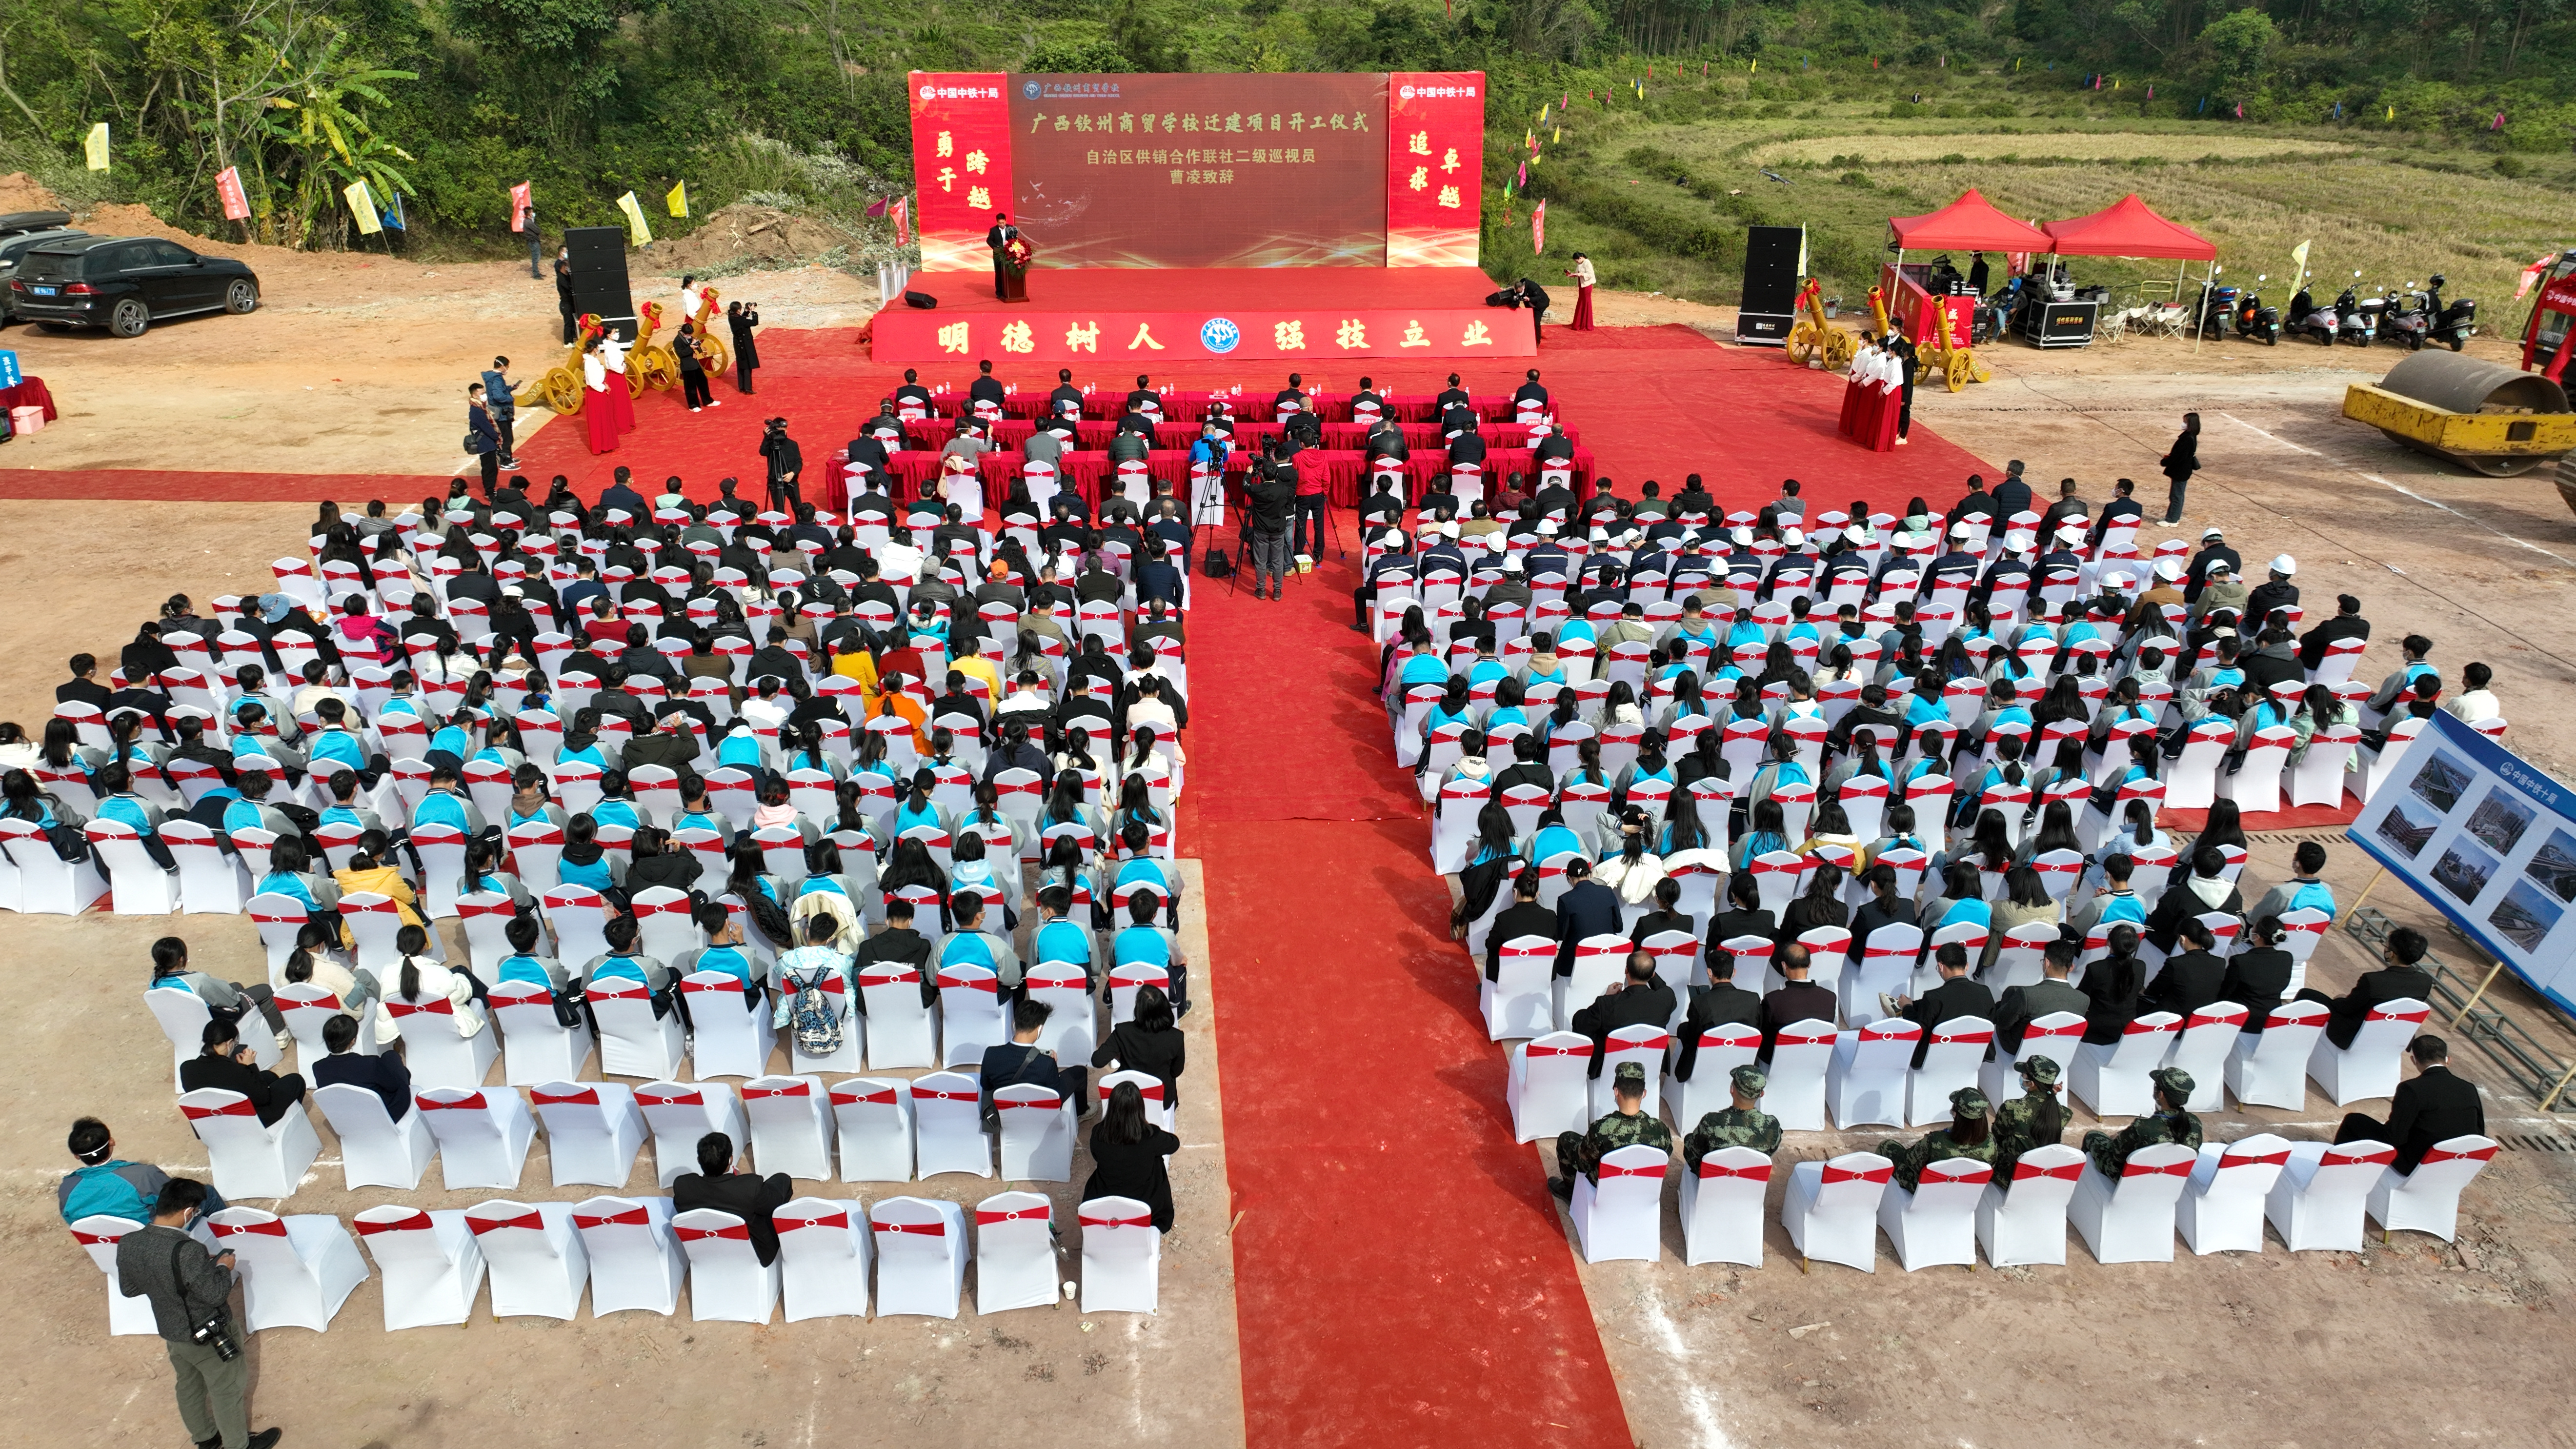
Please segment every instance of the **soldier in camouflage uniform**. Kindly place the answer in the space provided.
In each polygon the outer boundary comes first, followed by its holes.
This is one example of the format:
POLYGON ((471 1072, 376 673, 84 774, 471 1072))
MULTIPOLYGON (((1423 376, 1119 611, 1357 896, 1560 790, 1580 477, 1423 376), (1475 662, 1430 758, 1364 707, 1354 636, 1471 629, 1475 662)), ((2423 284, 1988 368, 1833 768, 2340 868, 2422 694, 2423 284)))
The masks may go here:
POLYGON ((1993 1134, 1996 1141, 1995 1181, 2007 1189, 2020 1156, 2036 1146, 2060 1144, 2068 1114, 2059 1094, 2060 1066, 2050 1057, 2035 1055, 2022 1058, 2017 1064, 2025 1093, 1996 1107, 1993 1134))
POLYGON ((1776 1118, 1757 1109, 1759 1100, 1767 1087, 1767 1075, 1758 1067, 1746 1065, 1734 1068, 1730 1077, 1732 1104, 1729 1108, 1706 1113, 1683 1140, 1683 1157, 1690 1170, 1696 1173, 1704 1156, 1714 1149, 1745 1145, 1767 1154, 1778 1151, 1784 1130, 1776 1118))
POLYGON ((1875 1150, 1892 1161, 1894 1182, 1909 1193, 1917 1190, 1924 1169, 1932 1163, 1958 1158, 1969 1158, 1993 1164, 1998 1146, 1990 1130, 1990 1104, 1981 1090, 1972 1087, 1955 1090, 1950 1097, 1954 1120, 1949 1128, 1934 1131, 1910 1144, 1894 1139, 1882 1141, 1875 1150))
POLYGON ((1573 1192, 1572 1175, 1578 1171, 1597 1182, 1601 1156, 1624 1146, 1643 1144, 1670 1151, 1673 1135, 1660 1118, 1644 1110, 1645 1074, 1641 1063, 1627 1062, 1618 1066, 1613 1080, 1616 1111, 1597 1120, 1586 1133, 1562 1132, 1558 1140, 1558 1164, 1561 1175, 1550 1179, 1548 1188, 1560 1199, 1570 1200, 1573 1192))
POLYGON ((2189 1073, 2179 1068, 2164 1068, 2150 1073, 2158 1112, 2138 1118, 2115 1135, 2098 1130, 2086 1133, 2082 1146, 2096 1168, 2109 1177, 2119 1179, 2131 1154, 2141 1148, 2171 1141, 2196 1150, 2203 1144, 2201 1121, 2183 1108, 2197 1085, 2189 1073))

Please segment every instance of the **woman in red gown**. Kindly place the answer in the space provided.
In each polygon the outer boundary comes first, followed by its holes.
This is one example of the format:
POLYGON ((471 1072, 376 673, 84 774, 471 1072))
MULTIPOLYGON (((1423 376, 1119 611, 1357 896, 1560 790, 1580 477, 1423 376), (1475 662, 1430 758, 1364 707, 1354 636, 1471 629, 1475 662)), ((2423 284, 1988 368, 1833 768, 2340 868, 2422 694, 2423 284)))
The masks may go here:
POLYGON ((590 450, 594 455, 617 450, 619 433, 614 399, 622 400, 623 378, 608 372, 603 358, 601 341, 595 335, 585 350, 582 362, 585 386, 583 412, 590 450), (609 386, 613 378, 617 386, 609 386))

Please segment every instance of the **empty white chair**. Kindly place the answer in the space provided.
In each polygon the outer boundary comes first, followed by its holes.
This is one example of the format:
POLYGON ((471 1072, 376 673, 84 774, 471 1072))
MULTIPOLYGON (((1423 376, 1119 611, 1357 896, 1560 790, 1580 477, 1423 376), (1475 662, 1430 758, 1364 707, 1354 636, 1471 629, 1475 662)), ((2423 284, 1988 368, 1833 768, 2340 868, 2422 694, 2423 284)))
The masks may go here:
POLYGON ((937 1017, 921 1000, 918 968, 902 963, 874 962, 858 972, 858 987, 867 1008, 865 1041, 868 1069, 878 1071, 900 1068, 938 1068, 937 1017))
POLYGON ((667 1188, 682 1174, 697 1171, 696 1143, 709 1132, 724 1132, 739 1147, 748 1138, 740 1105, 731 1088, 721 1083, 682 1083, 658 1080, 635 1089, 635 1100, 652 1134, 659 1186, 667 1188))
POLYGON ((896 1196, 880 1201, 870 1211, 877 1266, 877 1311, 879 1316, 914 1315, 954 1319, 958 1312, 967 1259, 965 1209, 955 1202, 896 1196))
POLYGON ((2195 1088, 2185 1108, 2196 1113, 2215 1112, 2223 1106, 2223 1079, 2227 1060, 2241 1034, 2248 1011, 2235 1003, 2221 1001, 2194 1010, 2187 1019, 2163 1065, 2181 1069, 2193 1077, 2195 1088))
POLYGON ((588 1274, 588 1255, 572 1221, 573 1204, 554 1202, 533 1205, 495 1199, 466 1209, 466 1218, 486 1261, 493 1316, 544 1316, 568 1321, 576 1316, 588 1274))
POLYGON ((716 1076, 758 1077, 766 1074, 776 1037, 772 1011, 764 1001, 755 1000, 734 974, 724 971, 693 972, 678 984, 687 997, 690 1016, 690 1050, 694 1076, 702 1080, 716 1076))
POLYGON ((1769 1088, 1763 1100, 1764 1109, 1780 1121, 1785 1131, 1812 1131, 1824 1129, 1828 1071, 1837 1046, 1837 1035, 1831 1022, 1812 1018, 1783 1027, 1776 1036, 1771 1062, 1768 1068, 1769 1088))
POLYGON ((158 1334, 157 1322, 147 1296, 125 1294, 116 1264, 116 1240, 144 1225, 126 1218, 94 1213, 70 1224, 72 1236, 106 1276, 109 1313, 109 1331, 112 1336, 158 1334))
POLYGON ((2155 1111, 2148 1073, 2161 1065, 2184 1020, 2171 1011, 2142 1015, 2130 1021, 2120 1042, 2109 1046, 2086 1042, 2078 1044, 2066 1075, 2069 1091, 2100 1117, 2136 1117, 2155 1111))
POLYGON ((252 1102, 240 1093, 207 1087, 180 1095, 177 1106, 208 1152, 215 1189, 228 1200, 287 1198, 318 1155, 321 1146, 301 1103, 292 1104, 274 1125, 263 1125, 252 1102))
POLYGON ((978 1314, 1051 1305, 1058 1301, 1058 1269, 1049 1199, 1038 1193, 1009 1190, 984 1199, 974 1207, 978 1314))
POLYGON ((2069 1217, 2100 1264, 2172 1261, 2177 1201, 2197 1158, 2195 1149, 2170 1141, 2139 1148, 2130 1154, 2118 1179, 2109 1178, 2087 1159, 2068 1207, 2069 1217))
POLYGON ((256 1208, 230 1207, 207 1217, 218 1249, 236 1252, 235 1267, 243 1281, 245 1306, 244 1327, 253 1334, 274 1327, 302 1327, 323 1332, 343 1302, 367 1276, 365 1262, 346 1228, 334 1215, 306 1214, 284 1217, 256 1208))
POLYGON ((1574 1172, 1570 1216, 1579 1248, 1588 1263, 1627 1258, 1654 1261, 1658 1256, 1663 1187, 1670 1160, 1668 1149, 1634 1143, 1603 1154, 1597 1167, 1598 1179, 1574 1172))
POLYGON ((386 1331, 465 1323, 485 1275, 485 1261, 463 1210, 424 1211, 410 1206, 389 1204, 361 1210, 352 1219, 362 1244, 374 1258, 382 1280, 384 1324, 386 1331))
POLYGON ((1991 1266, 2064 1265, 2068 1205, 2087 1166, 2084 1155, 2077 1147, 2046 1143, 2021 1154, 2009 1180, 1991 1180, 1979 1200, 1976 1223, 1977 1239, 1991 1266))
POLYGON ((416 1189, 439 1148, 426 1113, 415 1103, 398 1122, 392 1119, 382 1097, 371 1088, 346 1083, 321 1086, 313 1091, 313 1099, 340 1141, 345 1184, 351 1190, 364 1186, 416 1189))
POLYGON ((868 1306, 869 1231, 860 1202, 799 1196, 772 1213, 784 1283, 785 1318, 789 1323, 830 1316, 866 1317, 868 1306))
POLYGON ((1070 1181, 1076 1128, 1078 1105, 1052 1089, 1028 1083, 997 1088, 992 1095, 999 1123, 1000 1176, 1007 1181, 1070 1181))
POLYGON ((2265 1201, 2289 1159, 2290 1143, 2272 1133, 2257 1133, 2228 1144, 2203 1143, 2177 1204, 2177 1229, 2195 1256, 2229 1251, 2262 1252, 2265 1201))
POLYGON ((2307 1066, 2330 1014, 2325 1004, 2289 1000, 2271 1012, 2260 1034, 2239 1034, 2224 1065, 2225 1088, 2243 1106, 2264 1106, 2295 1110, 2305 1105, 2307 1066))
POLYGON ((593 1317, 621 1311, 645 1311, 669 1318, 675 1312, 686 1265, 670 1225, 670 1198, 664 1197, 631 1198, 619 1195, 600 1195, 572 1205, 572 1223, 588 1255, 593 1317))
POLYGON ((1807 1160, 1794 1164, 1781 1215, 1784 1228, 1804 1260, 1836 1262, 1874 1273, 1878 1204, 1892 1178, 1892 1164, 1886 1157, 1870 1152, 1852 1152, 1824 1161, 1807 1160))
POLYGON ((1990 1164, 1973 1159, 1957 1158, 1928 1163, 1912 1193, 1891 1182, 1877 1205, 1878 1224, 1886 1233, 1907 1273, 1938 1264, 1975 1264, 1978 1209, 1994 1174, 1990 1164))
MULTIPOLYGON (((85 830, 94 857, 107 873, 112 896, 112 909, 116 915, 169 915, 180 909, 181 879, 178 869, 162 867, 151 858, 136 828, 113 820, 92 820, 85 830)), ((22 860, 34 852, 19 851, 22 860)))
POLYGON ((934 1072, 916 1079, 909 1086, 916 1129, 916 1170, 921 1179, 945 1172, 965 1172, 984 1177, 993 1176, 992 1144, 981 1125, 980 1095, 976 1078, 956 1072, 934 1072))
POLYGON ((2372 1007, 2348 1048, 2336 1047, 2329 1037, 2321 1035, 2312 1048, 2307 1071, 2327 1097, 2339 1108, 2357 1100, 2392 1096, 2401 1075, 2400 1056, 2429 1015, 2429 1004, 2412 998, 2399 998, 2372 1007))
POLYGON ((1693 1265, 1712 1262, 1727 1262, 1759 1267, 1763 1258, 1764 1200, 1773 1171, 1772 1158, 1749 1145, 1716 1148, 1704 1155, 1696 1172, 1682 1174, 1679 1191, 1686 1263, 1693 1265))
POLYGON ((2265 1198, 2264 1214, 2291 1251, 2363 1251, 2364 1220, 2368 1199, 2397 1156, 2394 1146, 2368 1141, 2337 1146, 2314 1141, 2290 1143, 2288 1157, 2265 1198))
POLYGON ((1864 1124, 1903 1125, 1906 1112, 1907 1085, 1912 1054, 1923 1033, 1919 1025, 1901 1018, 1887 1018, 1837 1036, 1826 1074, 1826 1087, 1835 1126, 1846 1130, 1864 1124))
POLYGON ((1556 1026, 1552 990, 1556 943, 1543 937, 1525 936, 1506 941, 1496 948, 1496 979, 1479 983, 1480 1006, 1491 1040, 1542 1037, 1556 1026))
POLYGON ((765 1324, 774 1315, 781 1290, 781 1272, 778 1259, 761 1264, 746 1221, 732 1213, 703 1208, 675 1214, 670 1224, 689 1260, 690 1295, 693 1321, 734 1321, 765 1324))
POLYGON ((941 967, 937 974, 940 1002, 941 1048, 949 1065, 980 1060, 985 1048, 1009 1041, 1010 1031, 1005 1027, 997 973, 988 968, 969 964, 941 967))
POLYGON ((516 1189, 536 1129, 528 1109, 514 1088, 481 1089, 429 1088, 416 1094, 414 1116, 425 1118, 432 1134, 438 1138, 445 1187, 452 1191, 470 1188, 516 1189))
POLYGON ((158 831, 177 864, 181 911, 190 914, 239 914, 250 894, 250 879, 238 855, 230 853, 217 843, 212 830, 191 820, 176 819, 165 822, 158 831))
POLYGON ((1950 1119, 1950 1095, 1956 1090, 1977 1085, 1984 1058, 1996 1035, 1992 1024, 1984 1018, 1964 1017, 1942 1022, 1932 1030, 1922 1065, 1907 1070, 1905 1125, 1916 1126, 1950 1119))
POLYGON ((559 1080, 534 1084, 529 1091, 533 1110, 546 1126, 552 1186, 582 1184, 623 1187, 649 1130, 635 1101, 633 1089, 621 1083, 582 1083, 559 1080))
POLYGON ((492 1024, 500 1031, 506 1084, 515 1087, 578 1079, 595 1043, 586 1019, 569 1028, 557 1020, 552 991, 539 982, 501 981, 489 987, 488 1005, 492 1024))
POLYGON ((1158 1305, 1159 1264, 1162 1234, 1153 1225, 1149 1205, 1135 1199, 1112 1196, 1080 1203, 1077 1214, 1083 1240, 1080 1303, 1081 1312, 1155 1312, 1158 1305))
POLYGON ((2425 1232, 2450 1241, 2455 1237, 2458 1197, 2494 1157, 2500 1145, 2493 1138, 2467 1133, 2435 1144, 2412 1173, 2400 1175, 2392 1167, 2370 1189, 2367 1201, 2368 1215, 2382 1226, 2385 1235, 2400 1230, 2425 1232))
POLYGON ((612 977, 586 983, 586 995, 598 1027, 603 1075, 664 1079, 676 1074, 684 1057, 686 1042, 676 1007, 666 1007, 658 1017, 645 981, 612 977))
POLYGON ((783 1172, 792 1178, 827 1181, 832 1177, 832 1133, 826 1110, 828 1098, 819 1078, 808 1076, 757 1076, 743 1083, 741 1099, 748 1126, 750 1152, 757 1170, 764 1175, 783 1172))
POLYGON ((908 1083, 898 1079, 851 1078, 832 1085, 829 1096, 834 1118, 842 1181, 910 1181, 913 1175, 915 1131, 908 1083))

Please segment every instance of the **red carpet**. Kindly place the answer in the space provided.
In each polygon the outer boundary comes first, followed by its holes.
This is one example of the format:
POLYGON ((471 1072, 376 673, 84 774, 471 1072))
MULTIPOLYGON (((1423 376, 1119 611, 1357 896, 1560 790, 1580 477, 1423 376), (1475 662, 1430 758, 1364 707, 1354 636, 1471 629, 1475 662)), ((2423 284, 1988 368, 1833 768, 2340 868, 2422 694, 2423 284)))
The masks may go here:
POLYGON ((1192 819, 1181 823, 1205 864, 1211 952, 1224 997, 1216 1023, 1225 1064, 1227 1169, 1241 1222, 1233 1237, 1246 1418, 1252 1449, 1548 1443, 1622 1449, 1633 1442, 1535 1152, 1511 1142, 1501 1054, 1485 1039, 1471 974, 1445 933, 1448 894, 1426 860, 1428 834, 1409 776, 1395 767, 1369 686, 1377 651, 1347 626, 1349 574, 1327 566, 1272 604, 1201 585, 1193 620, 1192 819))
MULTIPOLYGON (((2308 806, 2267 813, 2246 813, 2241 816, 2242 828, 2249 834, 2282 832, 2309 833, 2339 829, 2356 819, 2360 810, 2359 803, 2348 792, 2337 806, 2308 806)), ((2194 835, 2204 828, 2209 811, 2204 810, 2167 810, 2159 813, 2157 824, 2167 831, 2194 835)))
MULTIPOLYGON (((994 298, 991 271, 915 273, 907 287, 938 298, 937 318, 959 314, 1016 317, 1037 310, 1217 312, 1276 309, 1321 304, 1371 309, 1481 307, 1496 285, 1474 268, 1200 268, 1196 269, 1102 268, 1033 271, 1029 302, 1006 304, 994 298)), ((1103 333, 1101 366, 1120 366, 1110 358, 1126 340, 1103 333)), ((1331 361, 1329 341, 1318 364, 1331 361)), ((1491 316, 1515 315, 1496 308, 1491 316)))

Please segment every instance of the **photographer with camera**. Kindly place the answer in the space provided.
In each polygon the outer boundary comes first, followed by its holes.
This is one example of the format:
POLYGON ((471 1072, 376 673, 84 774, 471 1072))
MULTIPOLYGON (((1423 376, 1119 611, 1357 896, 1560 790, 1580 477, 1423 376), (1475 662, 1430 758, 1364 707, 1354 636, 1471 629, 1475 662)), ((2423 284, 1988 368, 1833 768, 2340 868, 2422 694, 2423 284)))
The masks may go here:
POLYGON ((782 416, 765 420, 764 433, 758 452, 767 462, 768 499, 771 510, 794 516, 802 500, 796 485, 803 466, 799 445, 787 435, 788 420, 782 416))
POLYGON ((201 1449, 270 1449, 283 1435, 274 1427, 253 1435, 248 1428, 247 1403, 249 1372, 229 1309, 234 1277, 233 1252, 212 1253, 183 1228, 207 1195, 206 1184, 191 1178, 172 1178, 161 1186, 149 1225, 124 1235, 117 1243, 117 1278, 128 1294, 147 1298, 176 1376, 177 1401, 183 1424, 201 1449))

